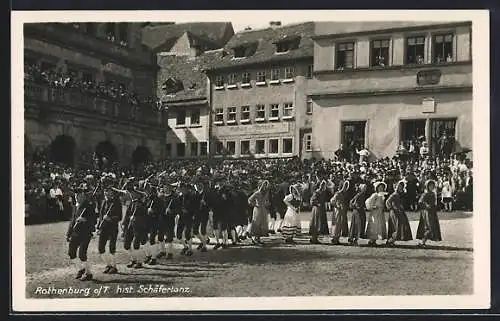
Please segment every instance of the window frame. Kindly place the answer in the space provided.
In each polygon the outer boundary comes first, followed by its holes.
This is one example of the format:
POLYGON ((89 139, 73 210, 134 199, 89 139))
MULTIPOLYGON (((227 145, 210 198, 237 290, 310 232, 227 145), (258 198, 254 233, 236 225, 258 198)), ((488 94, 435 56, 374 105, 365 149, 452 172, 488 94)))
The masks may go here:
POLYGON ((256 107, 256 116, 255 121, 257 122, 261 122, 265 121, 266 115, 265 105, 263 104, 257 104, 256 107), (263 117, 259 117, 259 112, 263 112, 263 117))
POLYGON ((257 71, 256 76, 256 85, 266 85, 267 77, 265 69, 264 71, 257 71), (263 80, 262 78, 263 76, 263 80))
POLYGON ((439 64, 452 63, 456 61, 456 55, 454 51, 454 45, 455 33, 453 32, 440 32, 433 34, 431 38, 431 43, 432 63, 435 64, 439 64), (436 38, 438 37, 443 37, 443 41, 439 43, 442 46, 443 52, 443 61, 437 61, 436 53, 437 43, 438 45, 436 38), (445 40, 449 35, 451 38, 450 44, 451 56, 451 60, 452 61, 448 62, 446 57, 444 57, 445 53, 445 48, 444 48, 447 42, 445 40))
POLYGON ((215 77, 215 89, 223 89, 225 84, 225 77, 221 75, 219 75, 215 77))
POLYGON ((190 125, 195 126, 197 126, 201 124, 201 112, 200 108, 195 108, 191 110, 190 115, 190 125), (197 122, 193 122, 193 115, 197 115, 197 122))
POLYGON ((232 141, 232 140, 230 141, 226 141, 225 147, 227 152, 227 154, 232 156, 236 155, 236 141, 232 141), (233 151, 231 152, 230 146, 228 145, 232 144, 233 146, 233 151))
POLYGON ((227 110, 227 118, 226 123, 229 124, 235 124, 237 120, 237 108, 235 107, 228 107, 227 110), (232 117, 233 116, 235 117, 232 117), (233 118, 235 119, 232 119, 233 118))
POLYGON ((277 138, 272 138, 268 140, 268 154, 276 155, 279 154, 279 139, 277 138), (276 144, 276 151, 272 151, 273 143, 275 142, 276 144))
POLYGON ((256 139, 255 142, 255 151, 256 155, 265 155, 266 153, 266 140, 264 139, 256 139), (262 142, 263 146, 262 147, 262 152, 259 152, 258 147, 259 142, 262 142))
POLYGON ((182 109, 178 109, 177 111, 176 109, 176 127, 182 127, 187 125, 186 118, 187 118, 187 114, 186 110, 182 109), (183 124, 179 122, 180 117, 179 116, 183 114, 184 116, 183 124))
POLYGON ((275 121, 279 120, 280 112, 280 105, 277 103, 273 103, 275 104, 270 104, 269 111, 269 120, 271 121, 275 121), (277 113, 276 114, 276 116, 273 115, 273 112, 277 113))
POLYGON ((313 113, 313 101, 310 99, 306 101, 306 115, 312 115, 313 113))
POLYGON ((246 84, 250 84, 251 80, 251 76, 250 72, 243 72, 242 75, 242 79, 241 81, 242 85, 246 84))
POLYGON ((208 143, 206 142, 199 142, 200 149, 199 152, 199 156, 207 156, 208 154, 208 143))
MULTIPOLYGON (((345 127, 349 126, 350 125, 363 124, 362 138, 363 142, 362 146, 358 148, 364 148, 367 144, 366 145, 367 139, 366 130, 368 122, 367 120, 343 120, 340 127, 341 133, 341 142, 344 146, 348 147, 346 140, 345 127)), ((355 133, 356 129, 354 129, 355 133)))
POLYGON ((248 105, 246 106, 241 106, 240 113, 240 123, 249 123, 250 121, 251 113, 250 106, 248 105), (248 117, 243 117, 243 115, 248 115, 248 117), (244 110, 247 109, 249 110, 244 110))
POLYGON ((288 102, 283 104, 283 114, 282 118, 285 119, 292 119, 294 116, 294 106, 293 102, 288 102), (291 110, 291 114, 289 115, 287 115, 287 111, 290 110, 291 110))
POLYGON ((426 54, 427 48, 426 43, 426 36, 421 34, 416 34, 414 35, 409 35, 405 36, 405 48, 404 64, 407 65, 421 65, 426 64, 426 54), (417 58, 417 54, 416 50, 413 50, 415 55, 414 61, 412 62, 408 61, 409 47, 410 47, 409 40, 414 38, 416 44, 420 38, 421 39, 423 39, 423 44, 421 43, 417 44, 410 45, 413 47, 419 46, 423 46, 423 51, 422 62, 419 62, 417 58))
POLYGON ((277 67, 272 67, 270 71, 270 84, 277 84, 280 82, 281 72, 281 68, 277 67))
POLYGON ((355 53, 356 46, 356 42, 354 41, 343 41, 335 44, 335 69, 338 70, 343 70, 348 69, 348 70, 356 68, 356 51, 355 53), (349 51, 352 51, 352 65, 348 67, 345 66, 346 63, 345 54, 343 56, 343 64, 345 65, 340 65, 339 61, 340 61, 339 57, 340 57, 339 53, 342 52, 344 53, 349 51), (344 45, 347 46, 352 45, 352 49, 342 49, 339 47, 344 45))
POLYGON ((370 40, 370 66, 373 67, 383 67, 388 66, 390 65, 391 47, 391 39, 390 37, 388 38, 377 38, 370 40), (382 51, 383 50, 387 49, 387 57, 383 57, 384 59, 383 65, 379 63, 377 63, 375 55, 374 55, 376 50, 379 50, 379 55, 381 55, 382 51), (375 43, 376 43, 378 42, 380 43, 379 47, 375 47, 375 43), (386 43, 387 41, 387 47, 383 46, 385 41, 386 43))
POLYGON ((236 73, 231 73, 228 75, 227 86, 228 89, 232 88, 236 88, 237 86, 238 78, 236 73))
POLYGON ((240 155, 249 155, 251 154, 250 147, 250 140, 241 140, 240 143, 240 155), (246 153, 243 149, 243 147, 244 143, 248 143, 248 147, 246 151, 246 153))
POLYGON ((287 82, 292 82, 295 78, 295 70, 296 72, 295 66, 288 66, 284 68, 285 76, 282 82, 286 83, 287 82))
POLYGON ((314 69, 314 64, 309 64, 307 67, 306 78, 309 79, 313 79, 314 69))
POLYGON ((282 154, 286 154, 288 155, 293 154, 293 138, 289 137, 284 137, 286 138, 282 138, 282 154), (285 141, 290 141, 290 145, 291 151, 289 152, 287 152, 285 147, 286 147, 285 141))
POLYGON ((214 123, 214 124, 219 125, 223 124, 224 122, 224 109, 222 108, 215 108, 214 113, 214 118, 215 116, 214 123), (222 117, 219 121, 218 118, 219 116, 223 116, 222 117))
POLYGON ((305 134, 304 135, 304 150, 307 152, 311 152, 312 150, 312 133, 307 133, 305 134))

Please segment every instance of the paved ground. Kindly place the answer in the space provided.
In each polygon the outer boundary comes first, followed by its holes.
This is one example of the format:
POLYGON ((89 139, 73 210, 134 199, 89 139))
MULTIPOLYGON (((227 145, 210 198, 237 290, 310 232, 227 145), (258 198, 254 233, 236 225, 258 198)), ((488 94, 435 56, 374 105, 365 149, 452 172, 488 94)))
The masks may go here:
MULTIPOLYGON (((381 247, 373 248, 366 246, 366 241, 362 241, 359 247, 308 244, 308 236, 304 234, 297 238, 298 245, 285 245, 278 235, 265 238, 265 247, 257 247, 247 243, 227 249, 213 250, 211 245, 207 253, 195 253, 191 258, 178 255, 182 245, 175 244, 174 261, 161 260, 159 265, 137 270, 127 269, 124 265, 128 259, 120 240, 118 246, 119 275, 108 275, 100 273, 104 265, 98 256, 96 240, 91 241, 89 255, 94 263, 94 281, 83 282, 73 279, 74 269, 66 257, 67 245, 65 240, 66 222, 26 226, 26 271, 27 281, 26 296, 33 298, 64 297, 74 297, 181 296, 297 296, 320 295, 388 295, 473 294, 472 213, 452 213, 440 213, 443 242, 430 243, 427 249, 416 248, 416 241, 400 242, 396 248, 381 247), (82 289, 83 293, 44 294, 49 287, 56 289, 82 289), (94 294, 98 289, 102 289, 100 294, 94 294), (144 289, 151 289, 150 293, 145 293, 144 289)), ((418 213, 409 213, 410 222, 414 236, 418 223, 418 213)), ((307 233, 309 213, 301 213, 303 233, 307 233)))

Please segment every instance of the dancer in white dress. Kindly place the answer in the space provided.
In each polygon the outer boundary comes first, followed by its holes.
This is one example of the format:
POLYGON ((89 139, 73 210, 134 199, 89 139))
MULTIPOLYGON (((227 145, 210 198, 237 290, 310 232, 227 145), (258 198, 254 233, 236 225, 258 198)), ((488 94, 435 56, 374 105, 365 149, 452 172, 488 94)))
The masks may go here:
POLYGON ((300 207, 302 201, 301 194, 297 186, 293 185, 289 189, 290 193, 285 197, 283 201, 287 206, 287 210, 284 216, 282 227, 282 234, 285 239, 285 242, 289 244, 295 244, 294 239, 295 235, 301 232, 300 207))
POLYGON ((266 180, 261 183, 261 184, 258 190, 253 193, 248 199, 248 203, 253 207, 253 214, 251 223, 250 228, 250 234, 252 238, 252 242, 256 244, 262 245, 260 237, 264 236, 268 236, 268 211, 267 209, 269 205, 269 182, 266 180))
POLYGON ((386 189, 387 185, 383 182, 374 183, 375 192, 367 199, 365 203, 366 207, 370 212, 369 213, 366 231, 366 236, 369 240, 369 246, 375 246, 378 239, 387 239, 387 229, 384 211, 385 209, 385 201, 386 189))

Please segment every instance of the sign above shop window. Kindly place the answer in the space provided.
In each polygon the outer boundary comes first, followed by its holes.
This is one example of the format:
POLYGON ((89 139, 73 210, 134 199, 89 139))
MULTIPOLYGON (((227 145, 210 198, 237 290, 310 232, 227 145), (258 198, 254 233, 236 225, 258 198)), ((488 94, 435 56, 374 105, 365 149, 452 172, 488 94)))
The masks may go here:
POLYGON ((434 98, 424 98, 422 102, 422 112, 425 113, 435 113, 435 102, 434 98))
POLYGON ((417 84, 421 86, 426 85, 436 85, 440 82, 441 76, 441 71, 438 69, 428 69, 426 70, 421 70, 417 72, 417 84))

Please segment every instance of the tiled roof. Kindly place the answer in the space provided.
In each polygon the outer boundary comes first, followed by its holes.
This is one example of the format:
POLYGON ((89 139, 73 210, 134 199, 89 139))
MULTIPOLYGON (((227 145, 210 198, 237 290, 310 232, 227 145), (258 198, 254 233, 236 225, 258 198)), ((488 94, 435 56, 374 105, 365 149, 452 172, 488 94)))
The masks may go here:
POLYGON ((293 59, 309 57, 313 58, 313 42, 312 37, 314 33, 314 22, 299 23, 301 24, 287 25, 277 28, 270 28, 246 31, 235 34, 224 47, 226 55, 212 64, 206 69, 211 70, 222 68, 233 67, 268 62, 274 62, 293 59), (285 39, 290 40, 300 38, 299 47, 284 53, 276 54, 276 42, 285 39), (258 45, 254 54, 248 57, 242 58, 234 58, 234 48, 257 42, 258 45))
POLYGON ((168 102, 188 100, 203 100, 208 98, 207 85, 207 78, 203 70, 206 65, 212 61, 219 59, 222 55, 222 50, 215 50, 206 52, 196 57, 168 55, 158 57, 158 64, 161 68, 157 77, 157 96, 162 98, 164 94, 161 88, 164 82, 170 77, 182 81, 184 89, 173 96, 163 98, 164 101, 168 102))
POLYGON ((162 25, 150 25, 142 28, 142 43, 144 44, 153 50, 155 50, 161 46, 165 51, 165 43, 169 42, 173 43, 186 32, 187 32, 201 39, 204 39, 213 43, 213 48, 221 48, 234 33, 234 32, 231 22, 201 22, 197 23, 186 23, 162 25))

